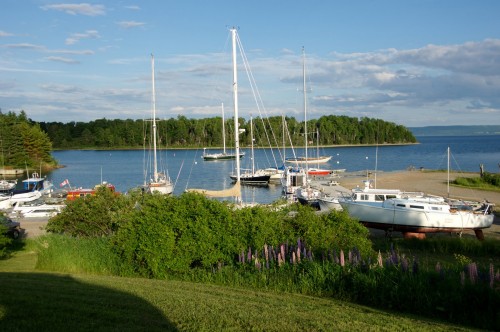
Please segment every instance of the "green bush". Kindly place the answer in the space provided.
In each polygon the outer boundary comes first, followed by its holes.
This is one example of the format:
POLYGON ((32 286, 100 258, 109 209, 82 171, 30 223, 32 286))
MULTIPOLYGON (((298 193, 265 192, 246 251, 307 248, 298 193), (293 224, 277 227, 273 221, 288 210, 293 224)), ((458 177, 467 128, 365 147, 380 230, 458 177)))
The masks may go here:
POLYGON ((105 187, 100 187, 97 191, 95 195, 82 198, 78 198, 73 201, 69 201, 63 211, 48 221, 46 228, 48 232, 64 234, 74 236, 92 237, 107 236, 116 231, 123 214, 132 208, 134 202, 133 197, 127 197, 118 194, 105 187))

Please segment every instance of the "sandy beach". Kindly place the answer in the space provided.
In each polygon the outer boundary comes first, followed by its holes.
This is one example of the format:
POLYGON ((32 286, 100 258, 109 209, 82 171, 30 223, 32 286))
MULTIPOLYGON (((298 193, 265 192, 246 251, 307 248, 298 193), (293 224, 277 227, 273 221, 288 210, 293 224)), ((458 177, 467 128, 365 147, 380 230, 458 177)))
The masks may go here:
MULTIPOLYGON (((397 189, 408 191, 421 191, 430 194, 442 196, 447 196, 448 192, 447 179, 449 175, 445 172, 415 171, 400 171, 396 172, 380 172, 376 174, 370 174, 368 179, 375 180, 378 188, 397 189)), ((500 212, 500 193, 473 189, 449 186, 450 197, 468 200, 488 200, 496 205, 495 211, 500 212)), ((25 231, 25 237, 35 237, 45 233, 44 228, 48 220, 36 219, 30 220, 20 220, 21 226, 25 231)), ((366 179, 366 173, 345 173, 338 181, 340 185, 348 189, 363 185, 362 181, 366 179)), ((494 237, 500 239, 500 218, 496 217, 494 224, 491 228, 484 230, 485 238, 494 237)), ((457 177, 463 177, 467 176, 476 177, 478 174, 466 173, 450 173, 450 182, 457 177)))

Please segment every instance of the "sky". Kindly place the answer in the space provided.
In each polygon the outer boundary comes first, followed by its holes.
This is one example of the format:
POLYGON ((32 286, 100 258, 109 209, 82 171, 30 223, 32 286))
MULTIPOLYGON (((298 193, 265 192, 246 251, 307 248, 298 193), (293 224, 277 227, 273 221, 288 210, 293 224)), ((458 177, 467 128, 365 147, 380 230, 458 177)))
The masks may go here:
POLYGON ((221 116, 222 103, 226 119, 233 115, 231 47, 230 28, 236 26, 239 40, 238 61, 239 116, 248 119, 252 116, 292 116, 301 122, 304 118, 304 96, 306 96, 308 119, 329 115, 377 118, 410 127, 454 125, 500 125, 500 1, 490 0, 365 0, 339 1, 335 0, 301 1, 258 0, 246 1, 142 0, 92 1, 0 0, 0 108, 3 113, 24 111, 34 121, 87 122, 99 119, 143 119, 152 116, 152 53, 155 63, 156 109, 158 118, 203 118, 221 116), (302 66, 305 62, 306 89, 304 94, 302 66))

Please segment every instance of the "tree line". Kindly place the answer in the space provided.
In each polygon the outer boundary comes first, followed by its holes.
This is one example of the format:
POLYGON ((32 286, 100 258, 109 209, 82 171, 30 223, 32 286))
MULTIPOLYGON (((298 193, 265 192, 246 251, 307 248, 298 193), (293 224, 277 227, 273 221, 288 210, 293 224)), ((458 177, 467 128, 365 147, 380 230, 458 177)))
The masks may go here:
MULTIPOLYGON (((55 149, 69 149, 92 148, 112 149, 119 148, 141 148, 148 144, 151 133, 151 120, 109 120, 104 118, 88 122, 42 122, 38 123, 40 127, 49 137, 55 149)), ((337 145, 415 143, 416 139, 406 127, 382 120, 369 118, 359 118, 329 115, 307 121, 308 144, 331 145, 337 145)), ((217 117, 201 119, 190 119, 180 114, 178 117, 165 120, 157 120, 157 130, 159 134, 159 146, 163 148, 185 148, 218 147, 223 146, 222 117, 217 117)), ((254 146, 262 147, 301 146, 305 145, 304 130, 304 123, 292 117, 284 117, 277 116, 266 118, 257 118, 253 120, 253 130, 254 146)), ((240 136, 240 146, 249 146, 251 142, 250 120, 239 118, 240 129, 244 129, 240 136)), ((225 119, 225 142, 228 147, 234 146, 234 119, 225 119)))
POLYGON ((0 110, 0 167, 39 169, 37 168, 51 168, 57 164, 56 160, 51 156, 52 148, 51 140, 45 131, 42 130, 39 124, 34 122, 29 119, 23 110, 18 115, 12 111, 4 114, 0 110))

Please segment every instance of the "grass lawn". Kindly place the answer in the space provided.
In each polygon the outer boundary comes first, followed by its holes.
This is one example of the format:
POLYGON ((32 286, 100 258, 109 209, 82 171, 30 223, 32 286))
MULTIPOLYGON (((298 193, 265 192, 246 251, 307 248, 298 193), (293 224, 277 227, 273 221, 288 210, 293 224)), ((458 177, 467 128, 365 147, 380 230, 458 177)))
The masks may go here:
POLYGON ((0 260, 0 283, 3 287, 0 293, 0 330, 5 331, 169 331, 249 331, 411 331, 471 331, 469 328, 408 316, 330 299, 305 296, 296 294, 285 294, 178 281, 135 278, 124 278, 105 276, 42 273, 35 271, 36 255, 24 248, 6 260, 0 260))

